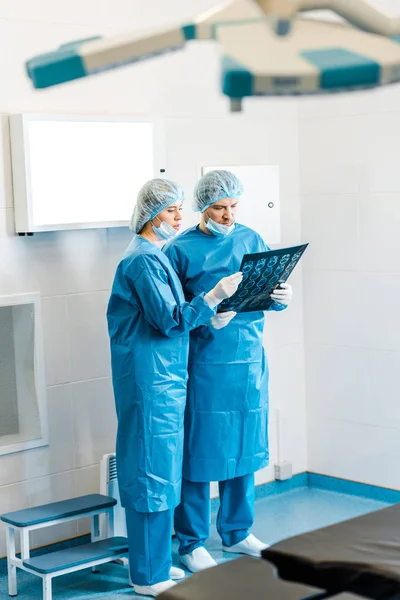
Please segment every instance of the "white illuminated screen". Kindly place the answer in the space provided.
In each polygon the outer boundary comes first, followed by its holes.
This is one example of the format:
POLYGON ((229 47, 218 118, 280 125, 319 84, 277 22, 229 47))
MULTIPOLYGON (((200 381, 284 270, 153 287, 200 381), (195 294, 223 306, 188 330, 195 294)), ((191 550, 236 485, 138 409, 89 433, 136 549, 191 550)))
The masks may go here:
POLYGON ((28 149, 30 168, 30 189, 33 222, 35 226, 101 223, 109 223, 121 221, 129 221, 139 189, 148 180, 154 177, 153 123, 140 122, 117 122, 53 121, 29 121, 28 149))

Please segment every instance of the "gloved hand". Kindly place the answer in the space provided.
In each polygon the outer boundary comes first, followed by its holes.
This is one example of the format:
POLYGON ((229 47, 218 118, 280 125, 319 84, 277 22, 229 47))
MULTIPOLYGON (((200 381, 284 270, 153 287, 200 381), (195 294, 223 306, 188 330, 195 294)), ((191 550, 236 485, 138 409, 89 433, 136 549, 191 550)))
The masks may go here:
POLYGON ((220 280, 216 286, 204 297, 205 300, 212 309, 219 304, 225 299, 229 298, 237 291, 238 287, 241 282, 243 278, 243 274, 239 272, 232 275, 224 278, 220 280))
POLYGON ((293 294, 292 286, 287 283, 281 283, 279 287, 274 289, 270 296, 274 301, 280 304, 287 306, 291 302, 293 294))
POLYGON ((235 317, 237 313, 234 311, 230 311, 223 313, 219 313, 210 319, 210 323, 213 328, 217 330, 221 329, 227 326, 231 320, 235 317))

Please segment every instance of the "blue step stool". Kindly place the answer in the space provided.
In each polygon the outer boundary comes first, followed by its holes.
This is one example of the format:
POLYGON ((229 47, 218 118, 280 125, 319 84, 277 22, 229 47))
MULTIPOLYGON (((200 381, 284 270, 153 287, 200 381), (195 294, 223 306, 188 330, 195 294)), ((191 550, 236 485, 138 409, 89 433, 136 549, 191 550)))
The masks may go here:
POLYGON ((52 600, 51 582, 53 577, 86 568, 106 563, 128 555, 128 546, 127 539, 123 537, 114 537, 114 507, 117 503, 117 499, 99 494, 92 494, 73 499, 49 504, 5 514, 0 517, 7 527, 7 546, 8 580, 9 596, 17 596, 17 568, 21 569, 41 577, 43 582, 43 600, 52 600), (45 554, 34 558, 30 558, 29 532, 34 530, 83 517, 91 517, 91 543, 79 546, 74 548, 45 554), (107 530, 107 539, 100 539, 99 514, 106 514, 107 530), (16 557, 15 536, 15 531, 19 532, 21 544, 21 558, 16 557))
POLYGON ((45 575, 61 571, 70 572, 83 565, 87 568, 92 561, 110 558, 115 559, 126 554, 127 548, 127 538, 119 537, 113 537, 82 545, 69 549, 58 551, 28 559, 23 561, 23 566, 27 569, 36 573, 45 575))

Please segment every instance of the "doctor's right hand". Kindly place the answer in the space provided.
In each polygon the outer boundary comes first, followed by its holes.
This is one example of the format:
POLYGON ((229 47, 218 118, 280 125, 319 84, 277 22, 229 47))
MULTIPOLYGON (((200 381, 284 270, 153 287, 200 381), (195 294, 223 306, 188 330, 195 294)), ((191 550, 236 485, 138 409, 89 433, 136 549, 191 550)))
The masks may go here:
POLYGON ((221 302, 225 299, 229 298, 237 291, 238 287, 241 282, 243 278, 243 273, 239 272, 233 275, 223 278, 219 282, 211 292, 218 301, 221 302))
POLYGON ((205 295, 204 299, 211 308, 214 308, 224 300, 231 297, 237 290, 243 278, 243 274, 239 272, 232 275, 221 279, 213 289, 205 295))

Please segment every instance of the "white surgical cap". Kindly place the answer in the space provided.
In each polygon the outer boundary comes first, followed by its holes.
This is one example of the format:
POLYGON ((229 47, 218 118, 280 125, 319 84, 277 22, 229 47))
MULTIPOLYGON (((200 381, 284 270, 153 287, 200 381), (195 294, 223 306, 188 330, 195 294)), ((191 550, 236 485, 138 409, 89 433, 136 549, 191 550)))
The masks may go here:
POLYGON ((243 193, 243 186, 237 177, 231 172, 223 170, 216 170, 206 173, 199 181, 195 189, 194 196, 194 200, 195 210, 202 212, 214 203, 224 198, 239 198, 243 193))
POLYGON ((146 223, 151 220, 162 211, 169 206, 178 201, 183 202, 184 198, 183 190, 175 183, 163 178, 157 178, 147 182, 140 190, 137 199, 130 224, 130 229, 136 233, 140 233, 146 223))

